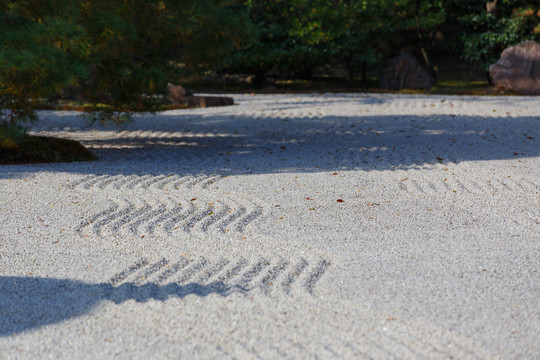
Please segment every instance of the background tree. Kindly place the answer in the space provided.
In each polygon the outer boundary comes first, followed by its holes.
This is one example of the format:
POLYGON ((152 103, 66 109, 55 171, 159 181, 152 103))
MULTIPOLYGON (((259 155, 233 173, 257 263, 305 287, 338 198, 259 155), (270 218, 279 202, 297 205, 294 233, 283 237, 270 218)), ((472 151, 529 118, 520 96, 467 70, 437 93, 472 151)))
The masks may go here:
POLYGON ((58 1, 47 3, 36 1, 1 1, 0 7, 0 86, 0 146, 15 146, 13 138, 17 139, 23 130, 22 126, 27 122, 35 119, 34 105, 39 99, 49 97, 57 93, 67 86, 75 84, 78 79, 88 74, 83 59, 87 49, 84 27, 76 23, 78 9, 69 1, 58 1))
POLYGON ((502 0, 488 2, 481 0, 475 0, 465 1, 453 0, 452 11, 461 30, 457 38, 453 43, 455 51, 459 52, 465 60, 478 62, 486 72, 489 82, 489 65, 495 63, 504 49, 526 40, 533 40, 540 41, 540 5, 535 1, 502 0))
POLYGON ((388 21, 388 16, 395 1, 385 0, 368 0, 362 1, 342 0, 330 5, 329 10, 334 16, 328 18, 333 20, 326 27, 331 29, 333 36, 329 43, 330 49, 330 57, 345 65, 349 71, 349 79, 353 81, 357 74, 361 73, 362 82, 367 80, 367 72, 369 68, 377 67, 381 64, 384 50, 392 33, 396 29, 393 23, 388 21))
POLYGON ((416 43, 424 62, 436 80, 437 67, 433 60, 433 48, 435 44, 436 38, 447 18, 447 0, 399 0, 394 3, 392 12, 397 24, 397 30, 414 32, 417 40, 416 43))
POLYGON ((243 28, 240 14, 230 11, 226 2, 211 0, 165 1, 152 1, 134 0, 119 2, 103 0, 81 2, 81 22, 87 33, 90 46, 88 57, 89 76, 83 80, 84 98, 94 102, 104 102, 115 105, 124 111, 150 109, 156 105, 156 98, 147 95, 163 93, 168 82, 177 82, 180 77, 215 66, 247 35, 243 28))
POLYGON ((317 40, 315 34, 318 25, 312 22, 306 24, 309 20, 309 14, 322 0, 316 0, 314 4, 306 0, 249 0, 240 2, 241 9, 247 13, 251 22, 254 26, 255 41, 246 45, 229 60, 229 68, 238 71, 245 71, 255 74, 255 84, 260 85, 264 83, 267 73, 271 70, 282 72, 290 71, 301 76, 307 76, 311 69, 320 59, 320 55, 316 46, 317 40))
POLYGON ((215 65, 224 59, 228 53, 244 39, 249 38, 241 12, 231 11, 231 2, 223 0, 127 0, 122 2, 105 0, 57 0, 53 1, 31 0, 0 0, 0 116, 0 124, 4 129, 19 130, 22 124, 35 118, 34 108, 40 100, 53 97, 69 86, 77 86, 79 94, 84 100, 93 103, 103 103, 108 105, 107 118, 116 111, 155 110, 156 95, 165 91, 167 83, 176 81, 180 76, 200 71, 215 65))
POLYGON ((385 43, 393 27, 385 21, 391 0, 366 0, 362 1, 344 0, 327 1, 323 0, 249 0, 242 3, 257 31, 257 40, 242 49, 231 61, 230 69, 254 73, 258 85, 262 84, 267 73, 272 70, 277 73, 290 74, 302 78, 310 78, 313 68, 319 65, 339 62, 346 65, 352 79, 358 71, 377 64, 380 59, 380 45, 385 43))

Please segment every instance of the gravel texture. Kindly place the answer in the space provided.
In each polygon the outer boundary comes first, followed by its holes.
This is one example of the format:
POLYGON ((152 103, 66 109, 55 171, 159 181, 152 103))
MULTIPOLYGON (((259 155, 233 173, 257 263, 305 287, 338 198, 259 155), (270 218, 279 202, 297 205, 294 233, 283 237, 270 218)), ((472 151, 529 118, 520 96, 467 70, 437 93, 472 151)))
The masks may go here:
POLYGON ((540 99, 533 97, 469 97, 354 94, 254 95, 233 95, 237 106, 173 111, 150 115, 139 115, 122 127, 90 125, 76 112, 42 112, 31 133, 79 140, 101 159, 95 162, 9 166, 0 166, 0 359, 87 358, 264 358, 378 359, 399 358, 540 358, 540 99))

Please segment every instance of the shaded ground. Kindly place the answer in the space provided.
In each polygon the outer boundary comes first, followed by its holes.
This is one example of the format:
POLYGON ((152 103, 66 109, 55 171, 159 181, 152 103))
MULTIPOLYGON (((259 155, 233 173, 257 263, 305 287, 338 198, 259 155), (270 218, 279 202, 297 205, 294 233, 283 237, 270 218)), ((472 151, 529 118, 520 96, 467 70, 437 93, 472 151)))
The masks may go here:
MULTIPOLYGON (((529 158, 540 156, 538 144, 539 135, 535 117, 520 116, 519 107, 511 107, 512 100, 505 98, 472 98, 419 96, 355 95, 329 95, 324 97, 276 95, 268 96, 264 104, 253 108, 243 106, 252 97, 248 95, 236 95, 239 106, 162 113, 156 116, 139 116, 131 123, 119 128, 111 125, 86 127, 77 115, 61 114, 53 115, 55 124, 48 123, 49 113, 43 113, 43 121, 36 126, 36 135, 63 137, 79 141, 99 157, 103 164, 102 171, 112 175, 127 171, 137 162, 145 161, 144 173, 169 173, 189 165, 189 171, 210 174, 216 171, 225 171, 230 174, 251 174, 330 171, 338 168, 342 170, 389 170, 417 168, 432 164, 529 158), (477 106, 486 110, 477 111, 478 115, 464 115, 459 113, 465 108, 473 111, 477 106), (510 140, 516 145, 506 146, 510 140), (385 115, 375 115, 382 110, 385 115)), ((81 165, 72 167, 74 172, 86 172, 87 168, 81 165)), ((521 103, 527 104, 528 98, 522 98, 521 103)))

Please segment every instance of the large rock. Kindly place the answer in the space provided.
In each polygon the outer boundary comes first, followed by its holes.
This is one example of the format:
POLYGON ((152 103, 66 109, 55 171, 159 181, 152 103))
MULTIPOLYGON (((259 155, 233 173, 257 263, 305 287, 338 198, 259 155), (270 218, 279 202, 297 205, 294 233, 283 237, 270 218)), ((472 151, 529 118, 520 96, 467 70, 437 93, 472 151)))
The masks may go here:
POLYGON ((490 66, 489 71, 493 85, 502 87, 529 95, 540 95, 540 43, 533 41, 525 41, 515 46, 508 48, 503 51, 499 60, 490 66))
POLYGON ((181 105, 191 107, 207 107, 220 106, 233 105, 234 101, 231 97, 208 96, 194 96, 192 92, 179 85, 168 84, 167 89, 168 91, 165 97, 167 103, 171 105, 181 105))
POLYGON ((411 53, 404 52, 389 61, 381 77, 380 84, 381 88, 390 90, 409 89, 425 89, 434 85, 435 80, 426 67, 420 64, 416 58, 411 53))

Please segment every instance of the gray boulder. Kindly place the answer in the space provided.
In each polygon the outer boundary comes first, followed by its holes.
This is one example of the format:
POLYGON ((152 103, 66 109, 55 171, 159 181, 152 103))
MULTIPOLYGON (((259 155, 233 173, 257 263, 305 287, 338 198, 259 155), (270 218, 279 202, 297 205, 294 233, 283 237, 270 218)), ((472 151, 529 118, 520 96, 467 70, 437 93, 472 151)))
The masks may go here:
POLYGON ((408 89, 424 89, 429 88, 434 85, 435 80, 426 67, 419 63, 417 59, 412 54, 405 52, 390 60, 382 74, 380 82, 380 88, 391 90, 408 89))
POLYGON ((490 65, 489 72, 493 85, 516 91, 528 95, 540 95, 540 43, 533 41, 526 41, 508 48, 503 51, 499 60, 494 64, 490 65))

